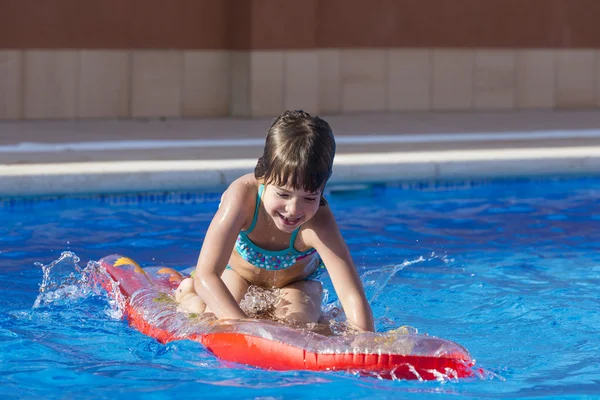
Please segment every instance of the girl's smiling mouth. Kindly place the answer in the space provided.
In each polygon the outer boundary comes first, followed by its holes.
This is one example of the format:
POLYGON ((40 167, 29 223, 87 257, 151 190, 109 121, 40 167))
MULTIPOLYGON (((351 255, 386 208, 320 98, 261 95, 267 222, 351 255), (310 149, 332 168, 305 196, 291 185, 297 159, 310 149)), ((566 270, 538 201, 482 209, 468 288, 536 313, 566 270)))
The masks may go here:
POLYGON ((299 223, 302 219, 302 217, 292 218, 288 218, 284 216, 280 213, 278 213, 278 215, 285 226, 293 226, 299 223))

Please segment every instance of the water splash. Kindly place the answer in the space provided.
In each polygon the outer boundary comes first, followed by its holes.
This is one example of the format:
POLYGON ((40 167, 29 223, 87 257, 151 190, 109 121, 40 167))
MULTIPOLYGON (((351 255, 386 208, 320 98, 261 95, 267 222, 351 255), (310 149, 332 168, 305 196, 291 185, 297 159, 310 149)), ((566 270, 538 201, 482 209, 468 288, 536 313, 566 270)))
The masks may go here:
POLYGON ((381 268, 368 271, 361 276, 361 280, 364 282, 365 290, 368 294, 368 302, 372 305, 383 292, 385 288, 390 282, 396 274, 407 267, 417 264, 434 260, 439 260, 445 264, 451 263, 455 260, 446 256, 448 255, 439 255, 432 251, 427 257, 421 256, 413 260, 406 260, 400 264, 396 264, 384 266, 381 268))
POLYGON ((281 290, 276 288, 263 288, 252 284, 248 289, 244 297, 240 303, 240 307, 248 317, 252 318, 267 319, 274 319, 275 308, 281 297, 281 290))
POLYGON ((124 317, 126 308, 127 301, 125 297, 122 293, 119 287, 119 283, 112 279, 104 267, 96 261, 89 261, 86 267, 86 271, 89 275, 88 281, 94 283, 95 290, 100 290, 101 294, 105 296, 109 307, 105 310, 105 314, 112 319, 119 320, 124 317))
MULTIPOLYGON (((449 258, 445 254, 441 255, 432 252, 425 256, 422 255, 412 260, 405 260, 399 264, 386 265, 378 269, 370 270, 361 275, 361 279, 364 285, 369 304, 372 306, 397 274, 404 269, 417 264, 438 260, 446 264, 453 262, 455 259, 449 258)), ((381 325, 392 328, 387 332, 401 334, 418 334, 418 329, 408 325, 398 327, 396 322, 383 317, 376 321, 381 325)), ((335 308, 329 305, 330 309, 335 308)))
POLYGON ((47 265, 37 262, 34 264, 42 269, 43 276, 42 281, 39 286, 39 294, 34 303, 33 308, 37 308, 54 304, 62 303, 64 300, 71 301, 87 297, 89 293, 90 286, 86 284, 87 277, 79 266, 80 258, 70 251, 66 251, 61 254, 59 258, 47 265))
MULTIPOLYGON (((420 256, 412 260, 406 260, 399 264, 388 265, 365 272, 361 276, 369 304, 372 306, 397 273, 408 267, 417 264, 434 260, 439 260, 445 264, 452 263, 454 259, 449 258, 445 255, 439 255, 432 251, 428 256, 420 256)), ((324 288, 323 292, 322 313, 322 322, 329 326, 330 335, 339 335, 346 336, 358 333, 345 322, 346 317, 336 296, 328 290, 324 288)), ((389 333, 406 334, 418 334, 418 329, 409 325, 405 325, 398 327, 397 322, 382 317, 379 321, 379 323, 389 327, 395 327, 387 332, 389 333)))
POLYGON ((361 280, 364 282, 365 290, 371 292, 368 302, 372 305, 381 294, 385 288, 396 274, 403 269, 408 266, 416 263, 426 261, 422 256, 417 259, 412 261, 405 261, 401 264, 389 265, 383 267, 377 270, 368 271, 361 276, 361 280), (374 279, 369 279, 370 275, 377 275, 374 279))
POLYGON ((106 311, 107 315, 114 319, 122 319, 125 308, 125 300, 118 287, 118 283, 113 281, 101 265, 93 261, 88 262, 85 268, 80 267, 80 258, 74 253, 70 251, 63 251, 59 258, 46 265, 37 261, 35 265, 42 269, 43 276, 42 281, 39 285, 39 293, 33 305, 33 309, 75 304, 93 296, 101 296, 107 299, 109 307, 106 311))

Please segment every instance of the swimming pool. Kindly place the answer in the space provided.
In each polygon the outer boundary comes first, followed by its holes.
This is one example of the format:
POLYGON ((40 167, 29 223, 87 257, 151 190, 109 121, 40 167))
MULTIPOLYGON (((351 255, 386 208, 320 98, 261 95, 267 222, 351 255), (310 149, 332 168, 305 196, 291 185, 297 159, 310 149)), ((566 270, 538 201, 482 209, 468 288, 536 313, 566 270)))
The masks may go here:
POLYGON ((383 381, 340 373, 274 372, 221 363, 195 342, 181 341, 162 345, 139 333, 120 320, 105 297, 92 291, 77 290, 81 276, 75 269, 112 252, 132 256, 144 266, 165 265, 184 268, 194 264, 206 229, 221 193, 127 195, 80 198, 0 200, 0 358, 0 392, 20 398, 34 396, 92 398, 161 397, 302 398, 395 398, 493 397, 580 398, 600 393, 600 357, 597 343, 600 336, 600 302, 596 294, 600 281, 600 179, 594 178, 403 184, 357 187, 328 195, 371 299, 378 331, 408 324, 430 334, 453 340, 467 347, 485 373, 473 379, 456 382, 383 381), (60 258, 60 262, 48 269, 48 265, 60 258))

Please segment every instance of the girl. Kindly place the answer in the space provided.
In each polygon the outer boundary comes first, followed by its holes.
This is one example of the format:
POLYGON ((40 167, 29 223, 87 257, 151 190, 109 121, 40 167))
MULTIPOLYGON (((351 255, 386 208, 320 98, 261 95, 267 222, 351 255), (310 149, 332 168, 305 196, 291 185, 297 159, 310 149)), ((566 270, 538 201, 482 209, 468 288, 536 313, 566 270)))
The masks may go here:
POLYGON ((326 267, 351 327, 367 331, 374 331, 372 313, 351 257, 323 193, 326 182, 331 176, 336 143, 330 125, 319 117, 313 117, 302 111, 287 111, 273 122, 268 132, 263 155, 259 158, 254 173, 242 176, 232 183, 224 193, 219 208, 208 229, 199 257, 194 277, 183 280, 176 292, 176 298, 183 310, 196 313, 212 312, 220 319, 242 319, 247 317, 239 305, 250 285, 280 288, 281 299, 275 307, 275 318, 294 324, 317 323, 321 314, 322 288, 319 278, 326 267))

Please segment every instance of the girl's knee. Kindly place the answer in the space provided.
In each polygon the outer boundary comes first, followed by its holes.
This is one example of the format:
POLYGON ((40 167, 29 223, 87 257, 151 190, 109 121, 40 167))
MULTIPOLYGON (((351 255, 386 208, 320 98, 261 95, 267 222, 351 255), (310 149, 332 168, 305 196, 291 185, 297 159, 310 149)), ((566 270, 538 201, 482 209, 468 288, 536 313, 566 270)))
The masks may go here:
POLYGON ((309 280, 303 280, 305 281, 294 282, 283 289, 289 289, 294 292, 299 292, 301 297, 305 296, 312 299, 321 298, 323 294, 323 287, 321 282, 309 280))
POLYGON ((185 312, 192 313, 196 313, 200 314, 205 312, 206 306, 204 302, 196 292, 194 286, 194 282, 192 278, 187 278, 183 280, 175 291, 175 299, 179 306, 179 310, 185 312))
POLYGON ((322 282, 309 280, 310 281, 304 281, 306 286, 306 291, 312 295, 316 295, 317 296, 322 297, 323 293, 323 287, 322 282))
POLYGON ((284 320, 296 324, 306 324, 318 322, 321 314, 321 305, 323 288, 320 282, 312 281, 302 281, 300 282, 295 282, 282 289, 282 295, 279 302, 276 307, 275 314, 276 318, 284 320))
POLYGON ((205 312, 206 308, 206 305, 198 295, 189 295, 185 297, 179 303, 179 310, 184 312, 201 314, 205 312))
POLYGON ((184 298, 188 297, 191 294, 197 295, 194 286, 194 282, 192 278, 187 278, 183 280, 175 291, 175 299, 178 303, 182 302, 184 298))

